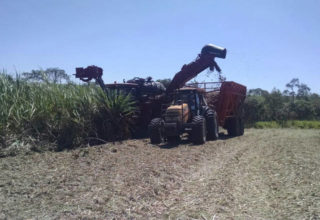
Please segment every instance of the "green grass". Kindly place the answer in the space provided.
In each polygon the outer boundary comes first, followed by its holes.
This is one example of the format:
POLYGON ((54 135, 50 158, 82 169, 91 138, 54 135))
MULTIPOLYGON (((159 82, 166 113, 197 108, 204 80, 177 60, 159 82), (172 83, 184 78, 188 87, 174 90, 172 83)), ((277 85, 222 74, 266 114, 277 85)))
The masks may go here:
POLYGON ((100 88, 96 86, 69 84, 35 83, 30 83, 25 81, 18 76, 14 78, 8 75, 0 74, 0 144, 3 148, 7 148, 18 143, 42 142, 37 144, 31 143, 32 146, 38 146, 39 150, 44 146, 49 146, 59 150, 67 148, 71 148, 88 143, 91 140, 117 140, 129 137, 130 133, 131 119, 134 113, 134 104, 129 95, 125 95, 120 92, 114 91, 109 91, 105 92, 100 88))
POLYGON ((288 121, 279 121, 281 122, 275 121, 262 121, 254 123, 253 127, 256 128, 262 129, 267 128, 291 128, 310 129, 320 129, 320 121, 312 121, 300 120, 302 121, 296 120, 292 120, 288 121))

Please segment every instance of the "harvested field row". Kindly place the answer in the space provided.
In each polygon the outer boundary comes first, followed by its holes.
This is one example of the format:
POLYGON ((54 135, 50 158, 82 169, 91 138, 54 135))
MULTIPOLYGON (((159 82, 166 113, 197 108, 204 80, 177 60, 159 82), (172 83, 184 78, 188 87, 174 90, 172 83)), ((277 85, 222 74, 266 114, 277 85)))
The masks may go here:
POLYGON ((320 215, 320 132, 316 130, 278 129, 260 130, 248 129, 244 136, 233 138, 222 136, 221 140, 208 142, 204 145, 196 146, 184 141, 177 147, 150 145, 148 139, 123 141, 122 143, 110 144, 56 153, 48 152, 40 154, 3 158, 0 162, 0 218, 80 218, 78 217, 117 219, 153 218, 210 219, 240 218, 245 219, 280 219, 295 218, 318 219, 320 215))

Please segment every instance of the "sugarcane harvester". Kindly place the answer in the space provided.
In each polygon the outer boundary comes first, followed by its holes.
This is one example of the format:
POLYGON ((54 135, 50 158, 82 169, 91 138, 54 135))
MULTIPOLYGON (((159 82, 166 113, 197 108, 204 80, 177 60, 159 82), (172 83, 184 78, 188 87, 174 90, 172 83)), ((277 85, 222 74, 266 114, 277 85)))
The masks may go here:
POLYGON ((138 104, 140 111, 140 126, 147 126, 151 143, 156 144, 166 141, 178 140, 181 134, 187 132, 192 141, 196 144, 202 144, 208 139, 214 140, 218 138, 219 132, 219 125, 227 129, 229 134, 233 136, 242 135, 244 130, 242 115, 243 104, 246 93, 246 87, 234 82, 207 83, 185 84, 189 81, 208 68, 212 71, 216 69, 219 73, 221 70, 214 58, 226 58, 227 49, 210 44, 203 47, 201 52, 193 62, 184 65, 178 73, 176 73, 171 82, 166 89, 160 84, 155 85, 153 81, 147 79, 142 83, 137 83, 137 81, 128 81, 124 83, 104 84, 102 78, 102 69, 98 67, 92 66, 85 68, 76 68, 76 77, 84 81, 89 81, 93 78, 103 89, 110 88, 121 88, 133 91, 135 99, 139 100, 138 104), (213 88, 212 85, 218 85, 213 88))
POLYGON ((136 113, 133 119, 134 120, 135 128, 133 131, 133 136, 138 137, 145 136, 146 131, 149 124, 152 118, 161 116, 161 112, 160 108, 162 100, 158 98, 159 95, 163 95, 165 92, 165 87, 161 83, 153 81, 151 77, 145 78, 147 79, 137 77, 122 83, 118 83, 116 82, 108 84, 105 84, 102 78, 103 72, 102 68, 95 66, 89 66, 85 68, 76 68, 76 72, 75 76, 81 80, 85 82, 90 82, 93 78, 99 86, 105 91, 107 92, 108 90, 119 91, 119 94, 126 95, 130 93, 131 96, 135 102, 136 108, 136 113))

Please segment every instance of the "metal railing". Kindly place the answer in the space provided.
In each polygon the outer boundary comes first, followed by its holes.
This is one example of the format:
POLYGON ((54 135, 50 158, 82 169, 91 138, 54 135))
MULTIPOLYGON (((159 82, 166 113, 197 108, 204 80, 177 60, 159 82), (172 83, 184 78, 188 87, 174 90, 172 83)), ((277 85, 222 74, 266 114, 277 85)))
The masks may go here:
POLYGON ((185 86, 189 87, 200 88, 206 90, 204 91, 208 92, 220 91, 220 88, 222 83, 220 82, 205 82, 201 83, 190 83, 185 86))

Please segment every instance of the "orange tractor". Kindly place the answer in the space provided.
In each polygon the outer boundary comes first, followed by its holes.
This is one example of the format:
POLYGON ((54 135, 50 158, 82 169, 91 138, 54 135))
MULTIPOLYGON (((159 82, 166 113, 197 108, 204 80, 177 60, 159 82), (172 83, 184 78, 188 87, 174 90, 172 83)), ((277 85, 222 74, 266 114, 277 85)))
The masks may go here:
POLYGON ((151 120, 149 127, 149 134, 151 143, 157 144, 163 141, 171 141, 179 139, 181 134, 188 133, 192 142, 196 144, 202 144, 208 139, 214 140, 218 138, 219 134, 219 125, 228 130, 228 134, 234 136, 244 135, 244 124, 242 115, 243 111, 243 105, 246 95, 246 87, 234 82, 208 83, 199 83, 184 85, 190 80, 209 67, 212 72, 215 68, 219 73, 221 70, 214 58, 226 58, 226 49, 213 45, 205 45, 195 61, 183 66, 181 70, 174 77, 166 91, 166 95, 168 101, 164 105, 161 117, 157 117, 151 120))
POLYGON ((201 83, 189 84, 182 88, 177 90, 172 93, 172 100, 170 104, 166 106, 161 117, 154 118, 149 125, 149 131, 151 143, 156 144, 160 143, 165 140, 169 142, 179 140, 181 134, 188 133, 191 140, 194 144, 201 144, 208 140, 216 140, 219 136, 219 125, 227 130, 229 135, 234 136, 238 136, 243 135, 244 131, 243 110, 243 104, 246 92, 246 87, 234 82, 222 82, 220 83, 201 83))

